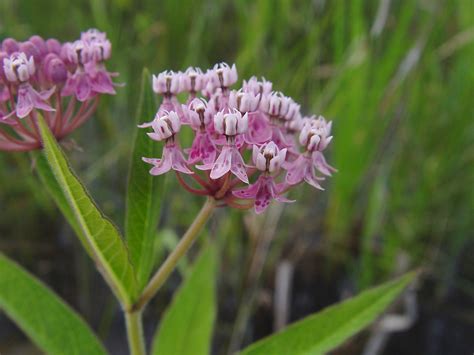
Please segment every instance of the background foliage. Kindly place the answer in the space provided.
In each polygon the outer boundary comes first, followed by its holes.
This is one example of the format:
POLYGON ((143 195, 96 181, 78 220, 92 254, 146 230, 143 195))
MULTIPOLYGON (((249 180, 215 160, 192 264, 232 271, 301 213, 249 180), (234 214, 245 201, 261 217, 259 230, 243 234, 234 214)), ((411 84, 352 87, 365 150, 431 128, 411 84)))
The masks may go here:
MULTIPOLYGON (((473 314, 465 311, 474 296, 472 251, 474 223, 474 110, 472 102, 474 91, 474 6, 471 0, 402 1, 303 1, 279 0, 209 1, 95 0, 61 1, 0 1, 0 39, 11 37, 23 40, 34 34, 66 40, 76 39, 81 31, 93 26, 107 32, 115 49, 108 68, 120 72, 120 80, 128 84, 115 96, 102 101, 97 116, 73 136, 76 144, 68 144, 72 163, 107 214, 123 221, 126 177, 142 70, 145 65, 154 73, 167 69, 184 70, 189 64, 206 68, 219 61, 236 62, 241 79, 258 74, 274 82, 274 86, 302 103, 305 112, 319 113, 334 121, 334 138, 329 160, 340 171, 326 183, 324 194, 305 187, 293 193, 299 201, 282 211, 274 207, 265 220, 227 211, 220 211, 205 236, 220 243, 222 279, 219 284, 218 326, 214 341, 216 353, 224 353, 229 346, 238 348, 271 332, 273 318, 271 304, 276 270, 284 259, 294 268, 290 319, 294 320, 407 269, 423 266, 427 272, 424 285, 418 294, 419 318, 414 327, 389 343, 385 353, 443 353, 473 351, 466 332, 473 323, 473 314)), ((29 155, 0 153, 0 249, 40 276, 92 323, 113 353, 120 353, 124 343, 118 308, 46 192, 39 188, 29 155)), ((179 189, 173 179, 167 179, 156 247, 157 259, 176 243, 178 233, 184 229, 202 202, 179 189)), ((11 324, 0 316, 0 349, 12 349, 23 341, 11 324)), ((156 319, 189 265, 184 261, 162 297, 153 306, 156 319)), ((342 349, 340 353, 358 353, 362 346, 355 340, 351 347, 342 349)))

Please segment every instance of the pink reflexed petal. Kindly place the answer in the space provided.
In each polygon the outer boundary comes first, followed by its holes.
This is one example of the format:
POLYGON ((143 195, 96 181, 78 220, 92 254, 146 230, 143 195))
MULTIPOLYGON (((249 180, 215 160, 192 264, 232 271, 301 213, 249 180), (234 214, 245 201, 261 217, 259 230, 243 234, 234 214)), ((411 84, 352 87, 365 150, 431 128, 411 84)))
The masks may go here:
POLYGON ((77 74, 73 74, 75 75, 69 75, 65 84, 61 92, 61 96, 70 96, 74 94, 75 94, 77 85, 77 74))
POLYGON ((196 165, 194 166, 198 169, 203 171, 210 170, 214 167, 214 163, 207 163, 209 164, 196 165))
POLYGON ((315 176, 314 170, 313 166, 306 166, 306 169, 304 179, 307 183, 316 188, 322 190, 324 190, 319 183, 318 180, 324 180, 324 178, 320 178, 315 176))
POLYGON ((224 146, 219 156, 215 162, 212 168, 210 175, 211 179, 217 179, 221 177, 230 171, 232 162, 232 147, 226 146, 224 146))
POLYGON ((277 184, 275 184, 275 191, 276 195, 275 199, 279 202, 287 203, 291 203, 295 202, 295 200, 291 200, 281 195, 282 191, 285 191, 288 186, 288 184, 284 182, 283 183, 277 184))
MULTIPOLYGON (((150 132, 146 134, 152 139, 157 141, 161 141, 163 137, 158 134, 153 132, 150 132)), ((142 127, 138 126, 141 128, 144 128, 142 127)))
POLYGON ((42 97, 48 97, 48 99, 51 95, 48 96, 49 92, 38 93, 33 87, 29 86, 28 91, 32 101, 35 108, 40 109, 46 111, 54 111, 56 110, 44 101, 46 100, 42 97))
POLYGON ((107 94, 116 94, 116 92, 114 88, 114 85, 110 77, 106 71, 101 70, 97 72, 95 76, 90 80, 91 84, 91 89, 96 92, 98 93, 107 94))
POLYGON ((256 213, 259 214, 263 213, 269 205, 271 201, 275 196, 274 185, 273 178, 268 178, 262 177, 258 179, 262 182, 260 182, 260 187, 256 197, 254 208, 256 213))
POLYGON ((193 164, 201 160, 205 165, 214 163, 216 156, 217 152, 216 148, 214 144, 207 133, 197 132, 191 148, 189 151, 188 163, 193 164))
POLYGON ((291 146, 291 142, 288 142, 280 127, 279 127, 273 126, 275 127, 272 127, 272 139, 278 147, 280 149, 286 148, 290 148, 291 146))
POLYGON ((328 164, 325 159, 324 155, 320 152, 319 151, 315 151, 312 156, 314 165, 321 173, 325 175, 329 176, 333 175, 331 174, 338 171, 336 169, 328 164))
POLYGON ((172 168, 177 171, 187 174, 194 174, 194 172, 189 169, 186 164, 186 161, 180 149, 176 146, 173 146, 168 148, 169 151, 172 155, 172 168))
POLYGON ((246 188, 233 191, 233 195, 239 198, 246 199, 255 199, 260 188, 261 183, 261 179, 259 178, 255 184, 250 185, 246 188))
POLYGON ((171 169, 172 162, 171 159, 171 155, 166 153, 168 152, 164 148, 162 159, 147 158, 143 157, 142 159, 143 161, 153 165, 155 166, 149 170, 151 171, 149 171, 151 175, 159 175, 163 174, 167 172, 171 169))
POLYGON ((231 169, 230 169, 232 173, 245 183, 249 183, 248 177, 246 171, 245 164, 241 155, 239 151, 234 147, 232 150, 231 169))
POLYGON ((268 122, 266 117, 260 112, 253 112, 248 114, 249 120, 248 126, 248 130, 244 136, 245 142, 251 144, 261 144, 268 141, 272 138, 272 129, 268 122))
POLYGON ((39 93, 40 98, 43 100, 47 100, 52 96, 56 89, 56 86, 54 86, 48 90, 43 91, 39 93))
POLYGON ((287 183, 291 185, 295 185, 299 183, 304 179, 305 175, 306 166, 312 162, 309 159, 301 155, 295 160, 296 161, 286 164, 286 168, 288 171, 285 179, 287 183))
POLYGON ((16 106, 16 113, 17 117, 22 118, 23 118, 29 115, 32 110, 33 110, 34 106, 33 98, 31 97, 29 88, 31 88, 32 87, 28 84, 24 84, 26 85, 21 85, 18 91, 18 95, 16 106))
POLYGON ((83 102, 87 100, 92 97, 91 86, 90 80, 86 74, 82 74, 78 76, 77 87, 76 85, 75 91, 76 97, 78 101, 83 102))

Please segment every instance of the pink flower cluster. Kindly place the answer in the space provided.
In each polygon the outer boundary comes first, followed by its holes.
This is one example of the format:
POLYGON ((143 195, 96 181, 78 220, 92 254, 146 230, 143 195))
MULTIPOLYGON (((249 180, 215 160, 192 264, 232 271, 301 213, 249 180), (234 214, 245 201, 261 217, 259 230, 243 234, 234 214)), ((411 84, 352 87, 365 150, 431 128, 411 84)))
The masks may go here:
POLYGON ((258 80, 255 76, 244 82, 241 89, 231 90, 238 78, 236 67, 221 63, 204 72, 197 68, 189 68, 184 72, 165 71, 153 77, 153 90, 162 96, 163 100, 153 120, 139 127, 152 129, 148 134, 151 139, 164 142, 162 158, 144 157, 143 160, 153 166, 149 172, 153 175, 160 175, 174 169, 180 183, 193 194, 213 196, 224 205, 242 209, 255 208, 256 213, 262 213, 273 199, 282 202, 293 202, 282 196, 291 188, 303 182, 322 190, 319 182, 336 171, 326 161, 323 153, 332 139, 331 124, 321 116, 303 117, 300 111, 300 105, 280 92, 272 92, 272 83, 264 79, 258 80), (186 126, 194 132, 191 147, 182 151, 178 135, 186 126), (181 104, 177 94, 188 93, 187 103, 181 104))
POLYGON ((94 112, 101 94, 115 94, 114 84, 111 79, 116 74, 106 71, 105 62, 111 55, 111 44, 104 33, 92 29, 81 34, 80 40, 61 44, 57 39, 44 39, 36 35, 23 43, 10 38, 3 40, 0 47, 0 150, 25 151, 41 148, 41 144, 37 124, 37 110, 41 110, 51 130, 58 139, 63 138, 86 121, 94 112))

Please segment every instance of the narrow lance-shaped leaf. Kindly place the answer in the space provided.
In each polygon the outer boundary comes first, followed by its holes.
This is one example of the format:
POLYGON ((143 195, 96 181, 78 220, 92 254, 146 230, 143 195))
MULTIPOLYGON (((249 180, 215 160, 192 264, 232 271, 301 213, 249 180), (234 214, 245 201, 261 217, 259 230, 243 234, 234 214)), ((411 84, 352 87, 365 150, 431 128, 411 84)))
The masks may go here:
POLYGON ((415 273, 408 273, 402 277, 366 291, 353 298, 330 307, 320 312, 310 316, 289 326, 281 332, 263 339, 251 345, 239 354, 243 355, 258 355, 277 354, 281 355, 324 354, 340 345, 345 341, 374 321, 414 278, 415 273))
POLYGON ((186 355, 190 354, 197 355, 206 355, 210 354, 212 334, 216 313, 215 287, 216 269, 216 246, 210 245, 202 254, 196 262, 192 270, 175 295, 172 303, 163 317, 158 331, 155 336, 152 353, 154 355, 186 355))
POLYGON ((37 279, 7 257, 0 253, 0 310, 4 311, 30 338, 37 346, 47 354, 94 355, 106 354, 105 349, 89 327, 76 313, 48 288, 37 279))
POLYGON ((130 262, 128 251, 116 227, 102 213, 95 204, 85 188, 70 167, 65 156, 42 117, 38 115, 38 122, 43 144, 43 150, 50 168, 73 214, 77 225, 81 230, 88 243, 84 246, 91 250, 99 269, 121 303, 127 307, 133 303, 137 290, 134 271, 130 262))
MULTIPOLYGON (((142 161, 142 157, 159 157, 161 153, 161 146, 148 137, 144 130, 135 127, 135 133, 134 144, 131 155, 127 194, 125 225, 125 233, 132 262, 135 267, 139 289, 143 288, 147 282, 153 266, 153 249, 163 196, 165 176, 156 177, 149 174, 149 165, 142 161)), ((144 69, 142 76, 142 82, 141 93, 137 112, 136 125, 152 120, 157 110, 155 96, 152 90, 151 76, 148 70, 144 69)))
POLYGON ((94 257, 91 247, 86 237, 78 224, 73 211, 67 200, 50 167, 46 158, 42 153, 32 155, 35 160, 36 170, 40 179, 45 186, 48 192, 53 198, 58 207, 74 231, 80 239, 86 250, 91 257, 94 257))

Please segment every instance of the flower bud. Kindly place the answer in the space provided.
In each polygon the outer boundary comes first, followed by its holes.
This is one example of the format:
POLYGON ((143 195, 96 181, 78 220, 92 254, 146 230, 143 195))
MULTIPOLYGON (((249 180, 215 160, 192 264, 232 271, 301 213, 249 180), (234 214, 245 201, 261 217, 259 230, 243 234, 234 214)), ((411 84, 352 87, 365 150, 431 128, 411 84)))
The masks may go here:
POLYGON ((19 51, 19 43, 15 40, 12 38, 7 38, 3 40, 2 44, 1 49, 9 55, 19 51))
POLYGON ((33 57, 31 55, 28 59, 25 53, 17 53, 19 52, 13 54, 8 57, 3 59, 3 67, 5 75, 8 81, 13 82, 25 82, 29 80, 31 76, 35 73, 35 66, 33 57))
POLYGON ((179 132, 181 124, 178 114, 175 111, 165 112, 165 114, 161 116, 159 111, 151 125, 154 131, 154 132, 147 134, 153 139, 159 141, 167 139, 173 136, 179 132))
POLYGON ((67 71, 66 67, 64 63, 59 56, 53 53, 49 53, 45 58, 43 64, 43 71, 47 80, 55 84, 61 84, 65 82, 67 78, 67 71))
POLYGON ((244 116, 238 111, 234 109, 231 113, 224 114, 221 110, 214 117, 214 124, 215 128, 218 133, 223 134, 227 136, 234 136, 245 133, 248 128, 248 119, 247 112, 244 116))
POLYGON ((50 39, 46 40, 46 45, 49 53, 54 53, 58 55, 59 56, 61 52, 62 45, 61 44, 58 40, 54 39, 50 39))
POLYGON ((272 141, 270 141, 259 148, 254 145, 252 155, 253 160, 258 170, 264 171, 272 173, 278 171, 285 160, 287 151, 287 148, 279 150, 278 146, 272 141))
POLYGON ((33 35, 35 36, 30 37, 29 42, 33 44, 36 49, 37 53, 39 54, 40 58, 43 58, 48 52, 48 48, 44 39, 41 37, 37 35, 33 35))

